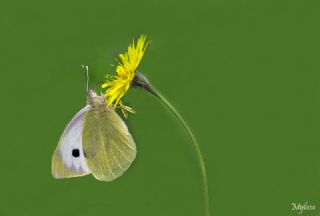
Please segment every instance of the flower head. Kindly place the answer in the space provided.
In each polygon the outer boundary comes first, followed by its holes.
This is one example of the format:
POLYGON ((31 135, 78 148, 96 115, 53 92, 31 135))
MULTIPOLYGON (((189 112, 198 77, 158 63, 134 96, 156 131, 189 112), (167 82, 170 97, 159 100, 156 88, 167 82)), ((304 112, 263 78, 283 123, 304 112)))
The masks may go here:
POLYGON ((128 50, 123 54, 119 54, 119 62, 116 68, 117 76, 109 76, 106 81, 102 86, 102 88, 106 88, 106 91, 104 95, 106 99, 106 105, 108 106, 113 105, 114 109, 119 105, 123 108, 121 101, 122 97, 126 94, 131 85, 131 83, 135 76, 138 67, 141 61, 147 47, 146 36, 142 35, 138 39, 135 45, 134 41, 128 46, 128 50))

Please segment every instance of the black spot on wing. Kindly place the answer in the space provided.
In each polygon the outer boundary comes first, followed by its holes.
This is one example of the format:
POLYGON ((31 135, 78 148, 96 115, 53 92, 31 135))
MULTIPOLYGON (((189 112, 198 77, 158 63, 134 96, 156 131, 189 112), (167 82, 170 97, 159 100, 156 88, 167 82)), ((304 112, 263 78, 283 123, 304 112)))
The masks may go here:
POLYGON ((72 152, 72 156, 75 157, 79 157, 80 156, 80 152, 79 149, 73 149, 72 152))

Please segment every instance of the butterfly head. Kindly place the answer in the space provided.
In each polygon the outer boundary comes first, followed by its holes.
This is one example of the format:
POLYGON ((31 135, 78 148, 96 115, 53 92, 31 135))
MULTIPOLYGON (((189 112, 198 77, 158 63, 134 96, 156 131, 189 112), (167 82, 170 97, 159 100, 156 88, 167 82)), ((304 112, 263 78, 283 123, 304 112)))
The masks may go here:
POLYGON ((91 90, 89 90, 87 96, 87 102, 92 108, 99 109, 105 109, 106 105, 105 104, 105 100, 103 96, 102 95, 98 95, 95 91, 91 90))

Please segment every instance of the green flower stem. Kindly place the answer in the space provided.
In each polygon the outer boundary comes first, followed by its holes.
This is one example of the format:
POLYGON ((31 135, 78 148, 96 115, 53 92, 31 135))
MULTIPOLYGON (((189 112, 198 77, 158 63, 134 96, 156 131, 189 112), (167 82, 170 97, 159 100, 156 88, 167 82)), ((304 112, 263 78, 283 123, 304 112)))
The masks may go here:
POLYGON ((205 216, 209 216, 210 215, 209 210, 209 196, 208 187, 207 176, 204 162, 203 157, 201 152, 197 141, 189 126, 188 125, 182 117, 172 105, 155 89, 148 82, 148 88, 144 88, 156 97, 164 104, 166 108, 172 112, 172 113, 177 119, 181 124, 188 134, 190 136, 195 154, 197 158, 198 164, 201 171, 202 176, 203 192, 204 204, 204 208, 205 216))
POLYGON ((204 206, 204 210, 205 216, 209 216, 210 215, 209 210, 209 196, 208 187, 207 176, 203 158, 197 141, 190 128, 188 125, 174 107, 152 86, 148 80, 143 74, 138 71, 136 71, 136 73, 131 83, 131 86, 141 88, 147 91, 159 99, 165 106, 168 110, 170 110, 177 119, 182 125, 183 127, 189 135, 191 139, 194 151, 197 158, 198 164, 201 172, 202 178, 204 206))

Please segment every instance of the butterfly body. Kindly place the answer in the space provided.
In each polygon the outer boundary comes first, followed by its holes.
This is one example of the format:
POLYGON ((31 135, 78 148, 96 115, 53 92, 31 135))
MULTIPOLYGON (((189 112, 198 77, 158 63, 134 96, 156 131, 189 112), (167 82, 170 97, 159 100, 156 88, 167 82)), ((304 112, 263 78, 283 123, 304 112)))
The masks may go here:
POLYGON ((58 145, 52 157, 52 173, 54 178, 66 178, 87 175, 91 173, 96 179, 104 181, 111 181, 122 175, 130 166, 134 160, 136 155, 136 145, 126 125, 118 115, 111 107, 106 107, 104 96, 99 96, 92 90, 88 91, 87 106, 80 110, 70 122, 65 129, 61 137, 58 145))

